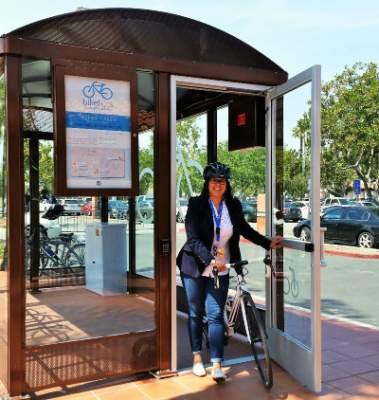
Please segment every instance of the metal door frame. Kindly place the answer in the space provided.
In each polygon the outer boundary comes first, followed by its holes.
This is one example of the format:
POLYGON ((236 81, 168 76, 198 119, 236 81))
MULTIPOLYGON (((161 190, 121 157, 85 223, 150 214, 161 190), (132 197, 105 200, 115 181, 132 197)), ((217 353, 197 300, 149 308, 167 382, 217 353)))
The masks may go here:
MULTIPOLYGON (((276 199, 276 154, 275 150, 276 126, 276 99, 306 84, 311 82, 311 164, 310 205, 312 210, 311 219, 312 233, 311 240, 313 247, 311 262, 311 349, 307 348, 298 341, 273 326, 276 319, 275 288, 272 281, 272 274, 266 274, 266 310, 266 325, 268 333, 271 353, 272 357, 290 373, 315 392, 321 392, 321 321, 320 290, 320 205, 319 201, 320 189, 320 105, 321 83, 321 65, 315 65, 290 79, 284 84, 274 87, 267 92, 266 101, 267 118, 266 133, 266 145, 267 149, 266 166, 266 172, 270 171, 271 162, 271 174, 267 173, 266 182, 266 210, 272 210, 276 199), (294 353, 297 362, 294 362, 294 353), (308 374, 311 368, 312 373, 308 374)), ((289 240, 285 240, 285 246, 305 251, 307 245, 301 242, 289 240)), ((266 213, 266 221, 270 236, 274 233, 275 229, 271 213, 266 213)))
POLYGON ((171 217, 171 246, 172 250, 171 255, 171 348, 171 370, 177 371, 177 327, 176 320, 177 316, 176 275, 176 211, 175 207, 176 203, 176 120, 177 116, 176 103, 176 91, 178 86, 197 89, 220 91, 230 91, 250 93, 264 93, 271 87, 265 85, 226 81, 175 75, 171 75, 170 84, 170 125, 171 159, 171 172, 170 176, 171 180, 170 191, 171 217))

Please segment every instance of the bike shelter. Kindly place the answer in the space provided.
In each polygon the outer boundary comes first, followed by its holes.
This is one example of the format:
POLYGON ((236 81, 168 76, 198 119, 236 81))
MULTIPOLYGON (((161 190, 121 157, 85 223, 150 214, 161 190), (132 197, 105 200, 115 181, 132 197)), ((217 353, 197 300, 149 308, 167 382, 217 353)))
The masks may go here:
MULTIPOLYGON (((256 135, 253 145, 265 146, 266 156, 266 192, 263 218, 267 235, 283 233, 273 214, 282 208, 285 192, 282 184, 284 96, 305 84, 311 84, 310 175, 309 187, 311 210, 312 238, 306 243, 285 237, 286 248, 273 252, 274 271, 266 268, 266 328, 273 360, 314 391, 321 391, 320 259, 319 208, 320 98, 320 66, 315 66, 288 80, 286 72, 258 51, 232 36, 206 24, 173 14, 139 9, 100 9, 79 11, 38 21, 2 36, 0 40, 0 65, 5 87, 5 124, 4 157, 7 174, 2 181, 6 189, 4 239, 6 246, 2 271, 2 341, 0 352, 2 368, 0 378, 12 396, 49 387, 150 371, 163 378, 177 371, 177 272, 175 262, 177 250, 177 171, 185 162, 177 153, 176 123, 183 118, 205 113, 207 117, 207 162, 217 160, 217 108, 236 100, 250 101, 255 104, 256 119, 263 118, 264 134, 256 135), (41 143, 53 143, 54 159, 53 181, 56 195, 99 197, 100 221, 95 222, 96 207, 92 210, 92 240, 86 239, 86 256, 101 249, 103 281, 109 278, 119 247, 117 239, 104 233, 112 223, 108 217, 113 195, 127 198, 127 221, 117 221, 118 230, 125 232, 127 251, 122 269, 112 273, 125 282, 124 290, 115 296, 93 291, 88 285, 91 265, 87 263, 74 270, 69 264, 57 269, 40 266, 44 256, 48 266, 51 261, 40 252, 46 248, 40 234, 39 195, 43 176, 41 143), (116 101, 116 91, 113 105, 119 114, 127 113, 129 118, 116 118, 117 130, 128 132, 127 142, 130 182, 121 187, 87 187, 79 182, 73 186, 69 181, 67 165, 75 158, 91 163, 89 152, 69 153, 67 144, 73 128, 87 129, 71 112, 69 89, 89 78, 89 82, 81 91, 85 104, 95 108, 114 93, 99 81, 114 84, 129 102, 116 101), (309 313, 303 313, 287 306, 281 276, 294 257, 301 257, 308 274, 309 313), (137 196, 146 181, 153 182, 153 208, 144 196, 137 196), (151 159, 149 166, 138 170, 138 157, 151 159), (153 213, 147 222, 146 212, 153 213), (26 192, 31 200, 25 203, 26 192)), ((76 257, 72 244, 64 246, 67 261, 76 257)), ((113 150, 107 160, 118 160, 119 150, 116 145, 109 145, 113 150)), ((86 225, 81 215, 75 222, 78 226, 86 225)), ((105 120, 109 122, 108 108, 104 106, 105 120)), ((96 154, 104 155, 105 149, 98 149, 96 154)), ((66 223, 72 229, 74 219, 66 223)), ((197 167, 189 161, 187 167, 197 167)), ((97 125, 97 132, 105 127, 97 125)))

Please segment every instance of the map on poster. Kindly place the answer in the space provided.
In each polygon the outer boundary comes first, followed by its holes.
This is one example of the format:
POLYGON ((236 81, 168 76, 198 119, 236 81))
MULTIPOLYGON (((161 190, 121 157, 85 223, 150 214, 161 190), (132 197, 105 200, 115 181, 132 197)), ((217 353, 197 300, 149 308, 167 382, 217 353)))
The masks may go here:
POLYGON ((67 188, 131 188, 131 153, 130 82, 122 81, 65 75, 65 95, 66 155, 67 188))

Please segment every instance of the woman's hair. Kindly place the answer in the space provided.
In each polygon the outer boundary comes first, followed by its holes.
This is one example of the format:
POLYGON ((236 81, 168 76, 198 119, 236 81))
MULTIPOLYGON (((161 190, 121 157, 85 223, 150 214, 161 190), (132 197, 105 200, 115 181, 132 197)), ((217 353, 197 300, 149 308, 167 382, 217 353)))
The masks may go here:
MULTIPOLYGON (((231 201, 233 200, 233 196, 231 186, 229 180, 226 180, 226 189, 224 195, 225 200, 227 201, 231 201)), ((200 197, 204 199, 208 199, 209 197, 209 188, 208 190, 209 179, 208 179, 204 181, 204 183, 200 197)))

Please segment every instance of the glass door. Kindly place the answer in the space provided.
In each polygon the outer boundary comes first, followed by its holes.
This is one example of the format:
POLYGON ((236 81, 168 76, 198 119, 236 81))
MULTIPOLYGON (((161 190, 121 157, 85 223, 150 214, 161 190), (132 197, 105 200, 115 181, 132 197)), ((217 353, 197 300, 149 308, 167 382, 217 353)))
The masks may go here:
POLYGON ((267 283, 266 296, 267 311, 266 324, 272 358, 297 379, 310 389, 317 392, 321 390, 321 331, 320 308, 320 113, 321 66, 314 66, 289 80, 285 84, 270 89, 267 94, 268 123, 267 128, 267 187, 269 191, 266 200, 266 209, 270 211, 266 217, 269 235, 280 234, 284 236, 285 247, 272 252, 272 267, 267 269, 266 274, 267 283), (304 105, 299 113, 299 102, 304 105))

